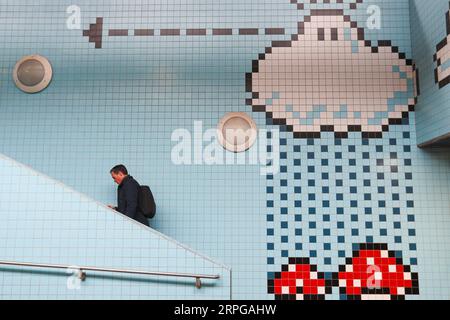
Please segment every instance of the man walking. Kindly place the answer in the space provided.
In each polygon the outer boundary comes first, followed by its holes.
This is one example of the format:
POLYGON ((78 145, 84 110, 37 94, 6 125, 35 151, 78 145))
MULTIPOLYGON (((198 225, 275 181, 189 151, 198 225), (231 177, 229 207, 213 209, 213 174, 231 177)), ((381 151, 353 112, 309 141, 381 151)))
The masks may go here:
POLYGON ((149 222, 141 212, 140 212, 138 204, 138 200, 140 185, 133 177, 129 175, 127 170, 124 165, 117 165, 110 170, 110 173, 115 183, 118 184, 118 207, 108 206, 111 208, 141 223, 149 227, 149 222))

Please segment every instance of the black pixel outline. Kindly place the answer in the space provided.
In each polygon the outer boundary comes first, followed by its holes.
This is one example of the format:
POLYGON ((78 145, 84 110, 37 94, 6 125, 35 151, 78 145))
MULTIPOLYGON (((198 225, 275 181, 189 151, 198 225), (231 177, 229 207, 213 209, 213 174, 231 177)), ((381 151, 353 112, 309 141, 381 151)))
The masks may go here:
MULTIPOLYGON (((363 0, 355 0, 355 2, 349 3, 344 3, 344 0, 334 0, 334 3, 339 4, 349 4, 348 9, 353 10, 357 9, 357 5, 363 3, 363 0)), ((298 10, 304 10, 304 3, 299 3, 299 1, 297 0, 290 0, 290 3, 296 5, 298 10)), ((331 0, 322 0, 321 4, 330 4, 332 3, 331 0)), ((318 1, 316 0, 310 0, 309 4, 318 4, 318 1)))

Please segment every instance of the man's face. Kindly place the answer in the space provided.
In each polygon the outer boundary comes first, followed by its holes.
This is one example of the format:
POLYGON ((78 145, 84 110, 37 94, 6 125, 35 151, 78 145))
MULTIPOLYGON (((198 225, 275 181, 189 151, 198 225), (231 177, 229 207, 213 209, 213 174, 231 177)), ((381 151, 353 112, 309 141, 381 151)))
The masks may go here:
POLYGON ((111 175, 113 179, 116 184, 120 185, 123 180, 126 176, 127 175, 125 175, 121 172, 116 173, 112 172, 111 171, 111 175))

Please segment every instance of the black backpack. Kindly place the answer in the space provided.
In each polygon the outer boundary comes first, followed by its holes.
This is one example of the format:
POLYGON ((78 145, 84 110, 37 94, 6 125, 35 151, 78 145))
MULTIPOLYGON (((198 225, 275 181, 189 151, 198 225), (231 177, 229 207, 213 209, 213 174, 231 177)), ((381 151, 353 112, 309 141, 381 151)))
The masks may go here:
POLYGON ((156 204, 154 200, 153 194, 148 186, 140 186, 138 198, 138 203, 140 212, 146 217, 151 219, 155 216, 156 210, 156 204))

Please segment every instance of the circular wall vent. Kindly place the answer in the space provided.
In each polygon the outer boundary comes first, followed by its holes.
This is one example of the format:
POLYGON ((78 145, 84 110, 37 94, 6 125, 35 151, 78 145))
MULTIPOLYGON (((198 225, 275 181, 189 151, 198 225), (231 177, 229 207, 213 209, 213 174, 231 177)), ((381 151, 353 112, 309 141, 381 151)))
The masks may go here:
POLYGON ((37 55, 33 55, 29 56, 26 56, 20 59, 16 64, 13 73, 13 79, 17 87, 23 91, 27 93, 35 93, 39 92, 43 90, 50 84, 52 77, 52 68, 50 63, 45 57, 37 55))
POLYGON ((245 113, 241 112, 236 112, 232 113, 229 113, 221 119, 218 125, 218 138, 219 142, 226 150, 234 152, 243 152, 252 147, 256 140, 257 136, 257 127, 252 118, 245 113))

